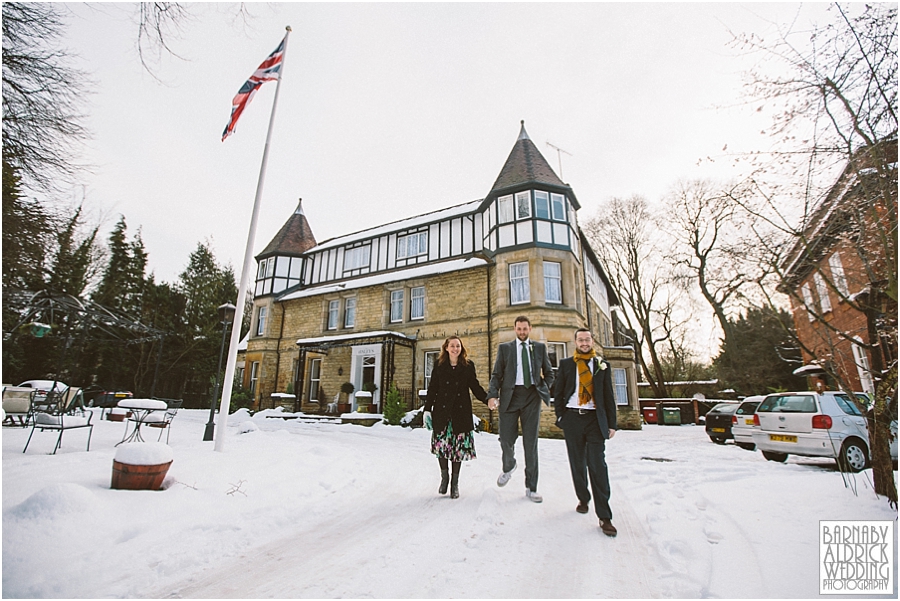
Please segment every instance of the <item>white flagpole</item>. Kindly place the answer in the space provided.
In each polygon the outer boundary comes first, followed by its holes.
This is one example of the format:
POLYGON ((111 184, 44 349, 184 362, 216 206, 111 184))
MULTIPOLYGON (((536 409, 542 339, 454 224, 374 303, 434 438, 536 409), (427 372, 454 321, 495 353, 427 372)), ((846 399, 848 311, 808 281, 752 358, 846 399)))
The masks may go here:
POLYGON ((270 142, 280 88, 283 76, 289 35, 292 30, 287 25, 280 70, 273 103, 258 181, 243 263, 236 307, 236 314, 233 322, 224 380, 218 422, 216 426, 214 451, 223 451, 225 434, 232 390, 236 359, 245 304, 253 255, 253 250, 260 206, 260 201, 264 184, 270 142))

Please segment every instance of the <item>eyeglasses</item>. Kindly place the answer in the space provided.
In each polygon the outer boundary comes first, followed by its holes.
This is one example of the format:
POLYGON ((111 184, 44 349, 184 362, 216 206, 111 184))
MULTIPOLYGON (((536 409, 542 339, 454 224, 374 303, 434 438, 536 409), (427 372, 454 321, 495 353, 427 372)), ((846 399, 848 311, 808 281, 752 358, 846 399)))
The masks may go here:
POLYGON ((576 338, 576 341, 577 343, 588 342, 588 343, 592 342, 592 338, 590 337, 579 337, 581 338, 576 338))

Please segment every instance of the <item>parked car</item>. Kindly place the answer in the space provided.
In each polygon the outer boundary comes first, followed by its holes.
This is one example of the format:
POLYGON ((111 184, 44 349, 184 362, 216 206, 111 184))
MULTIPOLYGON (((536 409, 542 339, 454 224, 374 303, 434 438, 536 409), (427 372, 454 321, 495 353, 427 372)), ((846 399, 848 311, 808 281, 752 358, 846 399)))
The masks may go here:
POLYGON ((63 393, 70 387, 62 381, 39 379, 35 380, 28 380, 18 385, 21 387, 27 387, 36 389, 35 398, 40 399, 46 398, 51 389, 54 389, 58 392, 63 393))
POLYGON ((753 441, 767 460, 783 462, 791 455, 834 458, 842 471, 860 472, 869 465, 869 441, 866 421, 857 406, 847 393, 830 391, 822 392, 804 391, 768 394, 756 409, 755 422, 760 428, 752 432, 753 441))
POLYGON ((737 408, 732 418, 732 435, 736 444, 742 448, 749 450, 755 450, 755 444, 752 437, 752 431, 758 427, 755 422, 754 414, 760 403, 765 397, 763 395, 746 397, 737 408))
POLYGON ((705 429, 707 434, 714 443, 721 444, 725 444, 726 440, 733 438, 732 433, 732 418, 739 405, 736 403, 719 403, 706 413, 705 420, 705 429))
POLYGON ((109 408, 116 407, 119 401, 126 398, 133 398, 133 393, 129 391, 113 391, 102 390, 98 391, 91 391, 88 405, 92 407, 109 408))

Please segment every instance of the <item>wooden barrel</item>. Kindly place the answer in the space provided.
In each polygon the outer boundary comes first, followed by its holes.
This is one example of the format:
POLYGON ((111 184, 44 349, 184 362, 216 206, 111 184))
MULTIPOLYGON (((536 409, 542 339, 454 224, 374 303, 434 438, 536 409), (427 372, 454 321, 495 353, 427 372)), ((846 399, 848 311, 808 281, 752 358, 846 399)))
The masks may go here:
POLYGON ((139 490, 159 490, 170 466, 172 461, 163 464, 151 465, 133 465, 121 463, 114 460, 113 465, 111 488, 116 489, 139 490))

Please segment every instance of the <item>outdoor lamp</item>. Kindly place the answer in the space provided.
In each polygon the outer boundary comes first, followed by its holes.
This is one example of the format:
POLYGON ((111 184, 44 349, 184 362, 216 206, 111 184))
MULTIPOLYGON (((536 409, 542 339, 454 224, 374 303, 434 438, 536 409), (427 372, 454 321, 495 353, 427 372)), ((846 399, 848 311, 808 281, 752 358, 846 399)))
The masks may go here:
POLYGON ((214 420, 216 403, 219 392, 219 378, 221 371, 221 367, 225 341, 228 327, 233 322, 236 311, 236 307, 229 303, 225 303, 217 308, 219 319, 223 326, 218 366, 216 374, 214 393, 210 402, 210 409, 209 420, 206 426, 203 439, 205 441, 212 441, 214 438, 214 429, 215 425, 214 420))

